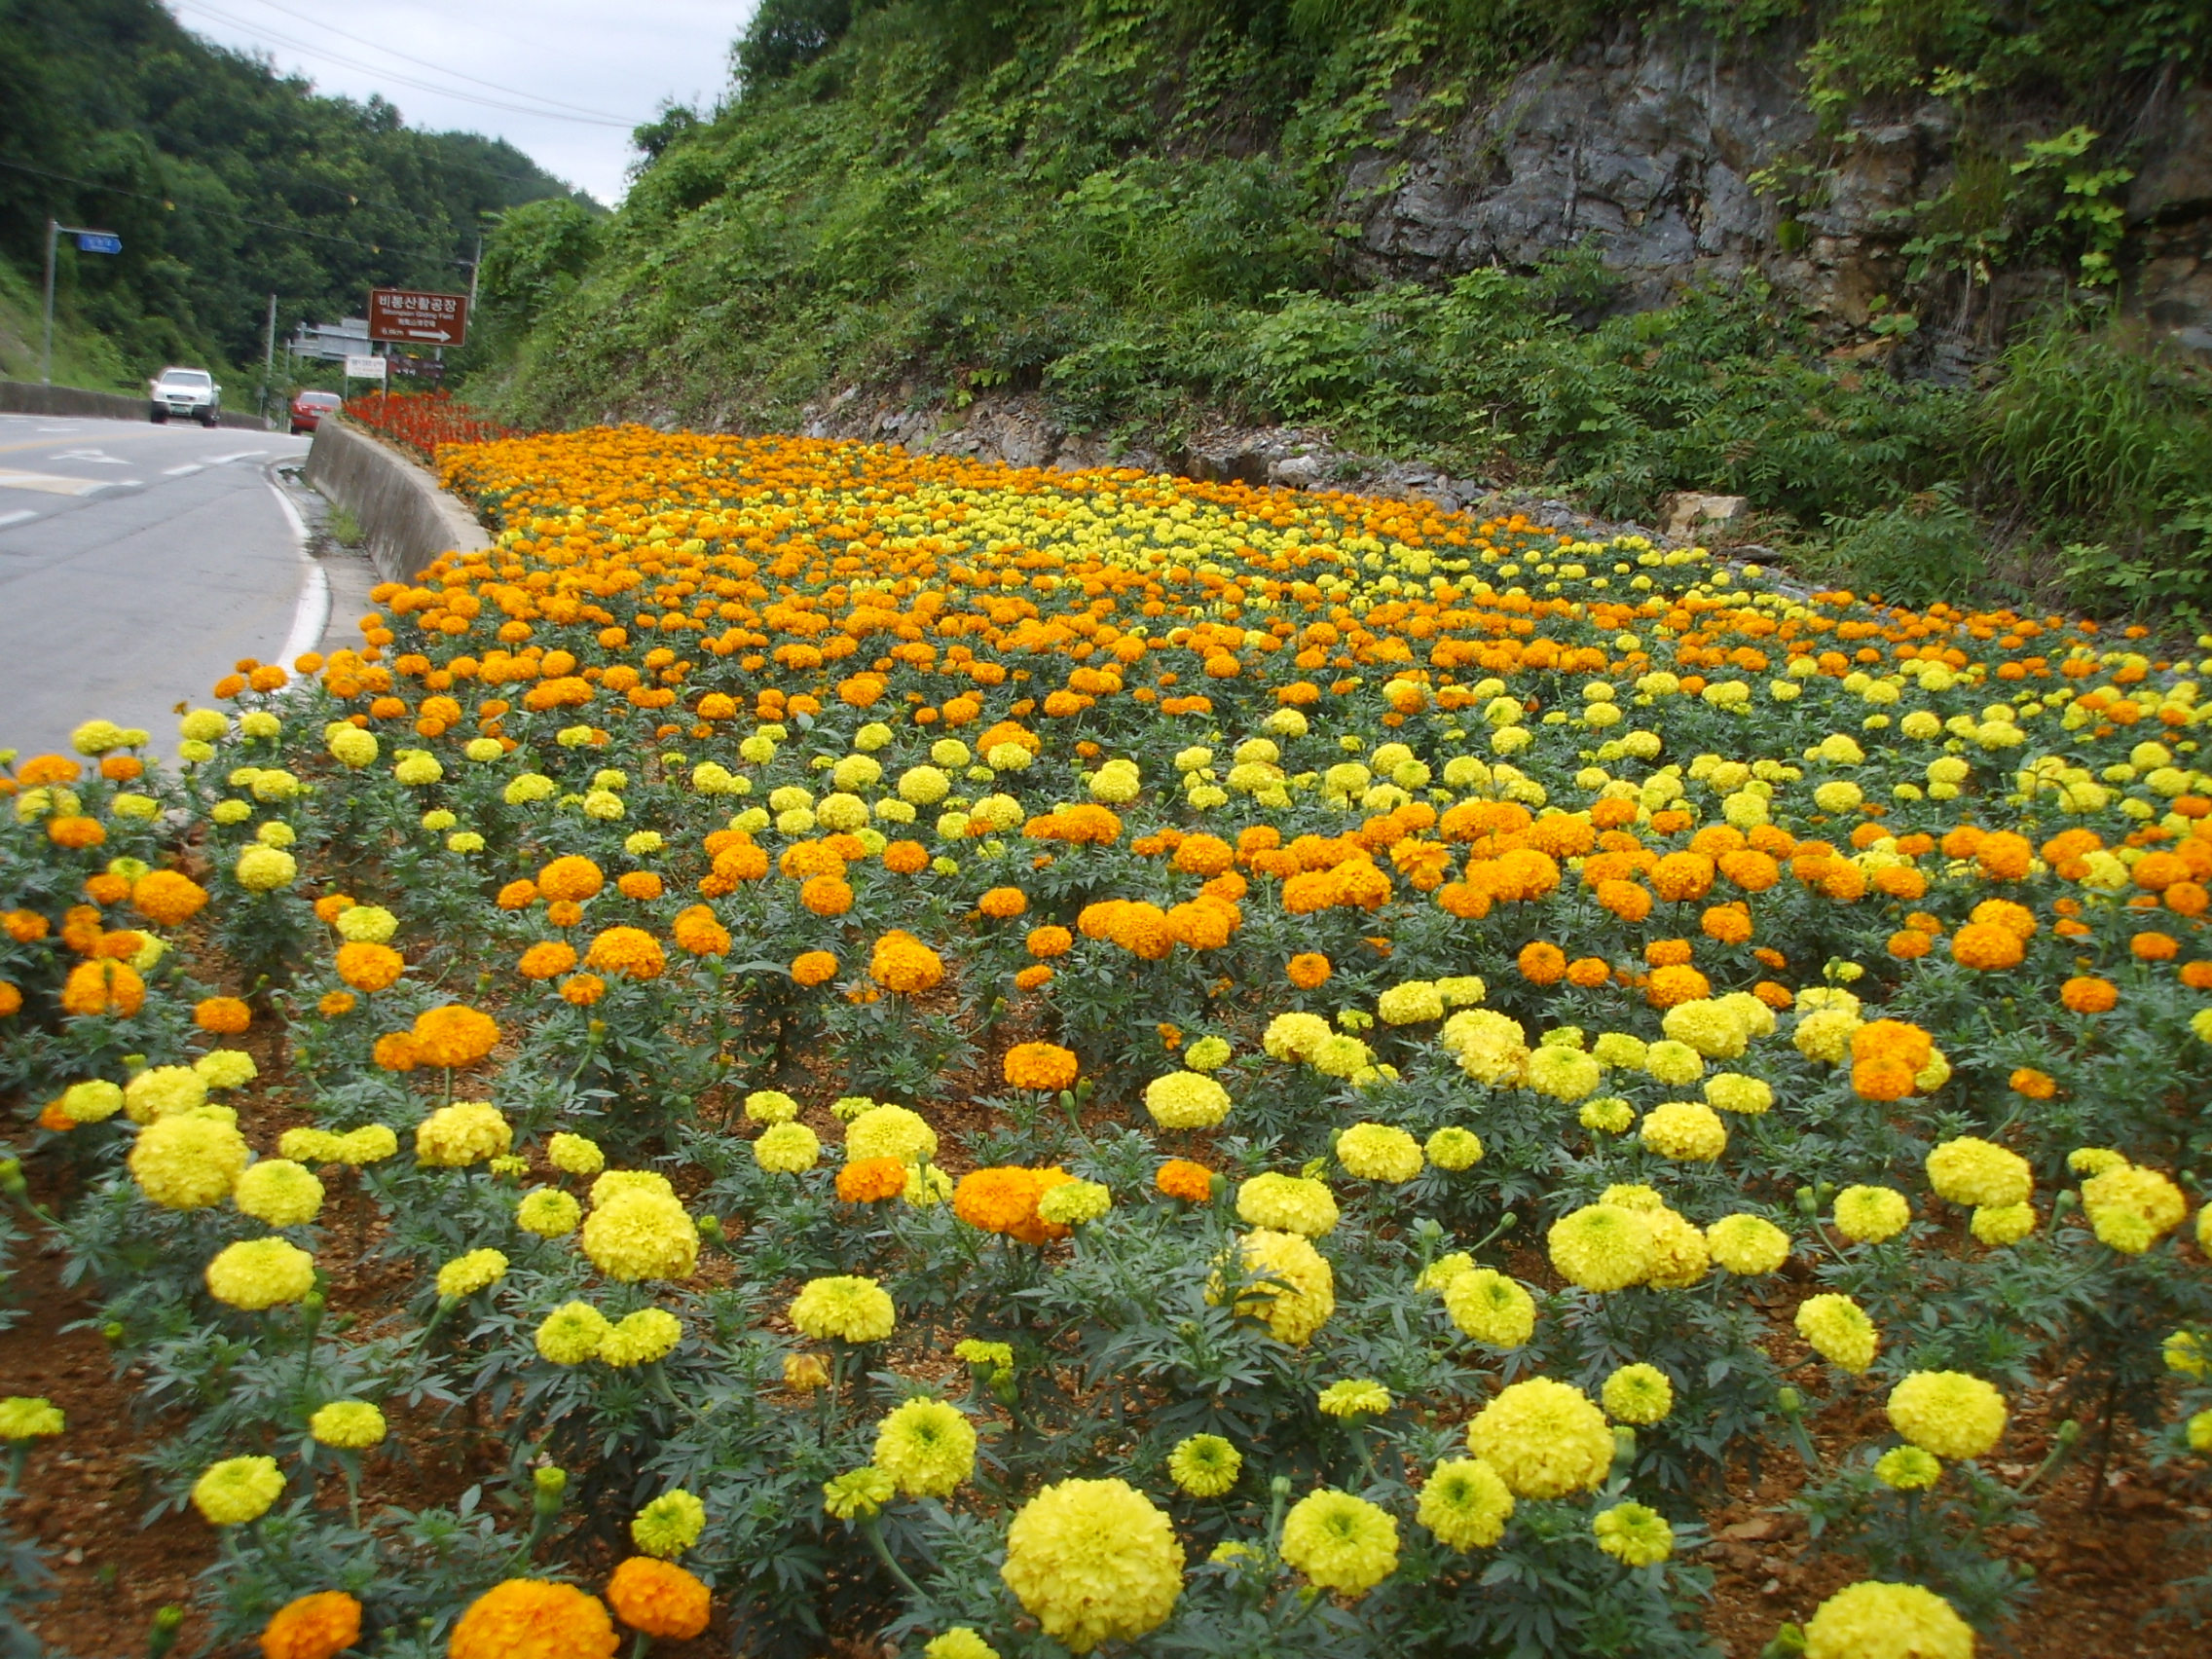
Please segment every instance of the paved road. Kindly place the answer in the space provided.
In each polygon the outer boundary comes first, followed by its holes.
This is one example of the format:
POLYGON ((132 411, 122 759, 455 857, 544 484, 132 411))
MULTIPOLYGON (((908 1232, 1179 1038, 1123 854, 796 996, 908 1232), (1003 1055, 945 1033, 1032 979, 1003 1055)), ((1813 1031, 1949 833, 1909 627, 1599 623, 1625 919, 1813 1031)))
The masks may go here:
POLYGON ((0 748, 66 752, 68 731, 94 716, 152 731, 158 752, 174 758, 176 703, 204 704, 213 682, 244 655, 275 662, 288 640, 311 567, 264 468, 305 455, 309 439, 239 429, 76 418, 0 416, 0 748))

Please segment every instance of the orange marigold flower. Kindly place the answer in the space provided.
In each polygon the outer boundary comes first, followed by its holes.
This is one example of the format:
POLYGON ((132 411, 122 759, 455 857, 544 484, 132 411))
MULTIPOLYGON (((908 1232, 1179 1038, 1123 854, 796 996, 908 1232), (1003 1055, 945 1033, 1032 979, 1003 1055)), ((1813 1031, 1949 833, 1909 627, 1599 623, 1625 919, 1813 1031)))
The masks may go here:
POLYGON ((1655 968, 1645 988, 1646 1002, 1654 1008, 1665 1009, 1711 996, 1711 985, 1706 976, 1692 965, 1676 963, 1655 968))
POLYGON ((101 872, 89 877, 83 885, 84 895, 92 903, 103 906, 117 903, 129 896, 132 884, 122 876, 101 872))
POLYGON ((423 1062, 411 1033, 397 1032, 379 1037, 373 1048, 372 1056, 375 1064, 385 1070, 402 1073, 412 1071, 423 1062))
POLYGON ((95 940, 92 954, 97 957, 127 960, 136 955, 145 945, 145 936, 133 930, 117 930, 102 933, 95 940))
POLYGON ((450 1004, 423 1012, 413 1021, 412 1042, 419 1063, 460 1069, 473 1064, 487 1056, 499 1041, 499 1029, 491 1016, 463 1005, 450 1004))
POLYGON ((518 972, 526 978, 540 981, 553 978, 567 973, 576 965, 578 955, 572 946, 564 941, 551 940, 535 943, 524 952, 518 964, 518 972))
POLYGON ((335 924, 337 917, 345 911, 355 906, 357 902, 349 895, 341 894, 329 894, 315 900, 313 910, 318 919, 327 925, 335 924))
POLYGON ((878 1157, 859 1160, 846 1163, 837 1174, 835 1188, 839 1199, 856 1203, 879 1201, 900 1196, 904 1191, 908 1169, 902 1160, 889 1157, 878 1157))
POLYGON ((1054 958, 1067 954, 1072 947, 1073 936, 1065 927, 1046 926, 1034 929, 1028 934, 1025 943, 1029 955, 1042 960, 1054 958))
POLYGON ((273 1615, 259 1638, 264 1659, 331 1659, 361 1639, 361 1604, 354 1597, 340 1591, 322 1591, 296 1598, 273 1615))
POLYGON ((1053 977, 1053 970, 1042 964, 1034 964, 1018 971, 1014 977, 1014 983, 1018 990, 1025 991, 1033 990, 1051 981, 1053 977))
POLYGON ((638 902, 648 902, 660 898, 664 890, 663 878, 654 871, 629 871, 617 877, 616 888, 623 896, 638 902))
POLYGON ((350 1013, 356 1005, 356 998, 349 991, 332 991, 322 995, 317 1004, 318 1012, 325 1017, 335 1018, 350 1013))
POLYGON ((1740 902, 1709 907, 1701 915, 1701 930, 1706 936, 1725 944, 1744 944, 1752 937, 1752 920, 1748 906, 1740 902))
POLYGON ((1850 1051, 1855 1061, 1861 1062, 1881 1059, 1893 1059, 1903 1063, 1909 1072, 1916 1073, 1926 1068, 1933 1058, 1934 1047, 1930 1034, 1912 1023, 1891 1019, 1880 1019, 1862 1024, 1852 1034, 1850 1051))
POLYGON ((852 909, 855 892, 848 883, 836 876, 819 875, 807 879, 800 890, 800 902, 807 910, 818 916, 829 918, 844 915, 852 909))
POLYGON ((547 903, 546 918, 549 925, 558 928, 568 928, 577 926, 583 920, 584 912, 582 903, 569 900, 557 900, 547 903))
POLYGON ((1028 907, 1027 896, 1017 887, 1007 886, 989 889, 977 901, 977 910, 985 916, 995 920, 1007 920, 1022 915, 1028 907))
POLYGON ((449 1641, 449 1659, 614 1659, 620 1642, 607 1609, 600 1600, 569 1585, 520 1578, 505 1580, 474 1601, 454 1628, 449 1641))
POLYGON ((2039 1100, 2052 1099, 2058 1090, 2055 1080, 2040 1070, 2024 1067, 2013 1070, 2009 1079, 2009 1086, 2015 1091, 2028 1098, 2039 1100))
POLYGON ((791 972, 794 980, 802 986, 811 987, 826 983, 835 976, 838 967, 836 957, 828 951, 814 950, 801 953, 792 963, 791 972))
POLYGON ((247 1031, 251 1022, 251 1010, 242 999, 225 996, 202 999, 195 1007, 195 1022, 200 1029, 217 1035, 235 1035, 247 1031))
POLYGON ((336 972, 341 979, 357 990, 372 992, 385 990, 399 979, 405 968, 404 958, 399 952, 384 944, 365 941, 349 941, 338 948, 335 961, 336 972))
POLYGON ((51 785, 75 783, 83 774, 80 763, 61 756, 49 754, 33 756, 21 762, 17 771, 17 780, 24 789, 34 789, 51 785))
POLYGON ((587 967, 640 980, 655 979, 665 971, 666 959, 660 943, 652 935, 635 927, 615 927, 604 931, 595 937, 584 958, 587 967))
POLYGON ((18 1012, 22 1005, 22 994, 20 988, 13 983, 5 980, 0 980, 0 1017, 12 1015, 18 1012))
POLYGON ((2137 959, 2145 961, 2163 961, 2172 959, 2178 952, 2178 941, 2168 935, 2158 932, 2143 932, 2133 936, 2130 940, 2129 950, 2137 959))
POLYGON ((1155 1184, 1163 1195, 1194 1203, 1208 1202, 1211 1197, 1212 1171, 1202 1164, 1190 1160, 1170 1160, 1163 1163, 1156 1173, 1155 1184))
POLYGON ((1314 989, 1328 981, 1334 970, 1328 956, 1319 952, 1303 952, 1293 956, 1287 964, 1286 976, 1294 986, 1303 989, 1314 989))
POLYGON ((2078 1014, 2099 1014, 2111 1011, 2119 1002, 2119 987, 2110 980, 2088 976, 2077 976, 2066 980, 2061 988, 2061 1001, 2068 1010, 2078 1014))
POLYGON ((574 974, 562 982, 559 993, 565 1001, 576 1007, 588 1007, 594 1005, 604 997, 607 985, 603 979, 591 973, 574 974))
POLYGON ((1014 1046, 1008 1051, 1003 1061, 1003 1075, 1009 1085, 1015 1088, 1050 1091, 1067 1088, 1074 1083, 1078 1072, 1077 1057, 1072 1051, 1050 1043, 1031 1042, 1014 1046))
POLYGON ((171 927, 181 925, 204 906, 208 900, 206 891, 184 875, 172 870, 157 870, 140 877, 130 888, 132 907, 157 925, 171 927))
POLYGON ((1069 1235, 1070 1228, 1043 1220, 1037 1210, 1038 1199, 1051 1188, 1075 1179, 1057 1166, 1034 1169, 1021 1166, 1000 1166, 973 1171, 962 1178, 954 1192, 954 1213, 959 1219, 981 1230, 1003 1235, 1025 1243, 1037 1244, 1069 1235))
POLYGON ((1642 921, 1649 913, 1653 903, 1651 893, 1636 881, 1610 879, 1599 882, 1594 895, 1601 905, 1621 920, 1632 923, 1642 921))
POLYGON ((649 1637, 682 1641, 700 1636, 706 1628, 711 1610, 711 1593, 704 1582, 675 1563, 640 1555, 621 1562, 608 1584, 607 1599, 621 1622, 649 1637))
POLYGON ((2198 960, 2185 965, 2180 971, 2179 977, 2182 983, 2192 989, 2212 989, 2212 961, 2198 960))
POLYGON ((799 840, 787 847, 778 862, 778 870, 786 877, 802 881, 815 876, 844 877, 847 860, 822 840, 799 840))
POLYGON ((2033 937, 2039 929, 2034 912, 2025 906, 2009 901, 1992 900, 1979 903, 1970 914, 1970 922, 2006 928, 2023 941, 2033 937))
POLYGON ((1595 988, 1605 984, 1611 974, 1610 966, 1604 959, 1597 957, 1584 957, 1568 962, 1565 977, 1569 983, 1580 988, 1595 988))
POLYGON ((1965 967, 1984 971, 1996 971, 2017 967, 2024 958, 2023 940, 2012 929, 1983 922, 1969 922, 1952 937, 1950 946, 1954 959, 1965 967))
POLYGON ((726 954, 732 944, 731 935, 709 906, 701 904, 688 907, 677 916, 672 925, 672 936, 678 945, 688 953, 697 956, 716 956, 726 954))
POLYGON ((1537 940, 1523 946, 1516 959, 1517 967, 1522 976, 1532 983, 1545 986, 1556 983, 1566 975, 1567 959, 1560 947, 1545 941, 1537 940))
POLYGON ((68 1133, 76 1127, 76 1122, 62 1109, 61 1102, 57 1099, 47 1104, 34 1121, 36 1126, 53 1133, 68 1133))
POLYGON ((33 942, 47 937, 52 926, 44 915, 24 909, 16 909, 0 914, 0 930, 4 930, 13 940, 21 943, 33 942))
POLYGON ((112 1013, 125 1016, 135 1014, 144 1003, 145 987, 138 974, 123 961, 100 959, 81 963, 69 973, 60 1001, 66 1013, 81 1015, 94 1015, 112 1013))
POLYGON ((889 990, 903 994, 918 994, 935 988, 944 979, 944 965, 938 953, 908 933, 897 929, 883 936, 874 946, 869 970, 871 978, 889 990))
POLYGON ((1788 986, 1772 980, 1761 980, 1754 985, 1752 995, 1770 1008, 1780 1011, 1791 1008, 1794 1002, 1794 994, 1788 986))
POLYGON ((1933 946, 1928 934, 1912 929, 1905 929, 1893 934, 1888 940, 1886 948, 1889 954, 1898 960, 1915 960, 1928 955, 1933 946))
POLYGON ((1904 1060, 1890 1056, 1878 1056, 1854 1062, 1851 1082, 1855 1092, 1863 1099, 1886 1101, 1904 1098, 1912 1092, 1915 1086, 1915 1072, 1904 1060))
POLYGON ((1176 847, 1171 862, 1173 867, 1183 872, 1212 877, 1230 869, 1235 862, 1235 852, 1227 841, 1209 834, 1197 834, 1185 837, 1176 847))
POLYGON ((106 830, 97 820, 84 816, 54 817, 47 822, 47 831, 50 839, 61 847, 78 850, 103 845, 107 837, 106 830))
POLYGON ((605 878, 602 869, 588 858, 571 855, 553 860, 541 869, 537 878, 537 887, 548 900, 577 902, 589 900, 603 889, 605 878))
POLYGON ((905 875, 917 874, 929 868, 931 861, 927 848, 918 842, 910 840, 896 840, 887 844, 881 856, 885 867, 895 873, 905 875))
POLYGON ((1646 965, 1654 968, 1682 965, 1691 961, 1695 952, 1689 940, 1681 939, 1652 940, 1645 947, 1643 954, 1646 965))
POLYGON ((538 899, 539 891, 535 882, 528 879, 517 879, 504 884, 498 893, 496 900, 497 906, 503 910, 516 910, 527 908, 538 899))

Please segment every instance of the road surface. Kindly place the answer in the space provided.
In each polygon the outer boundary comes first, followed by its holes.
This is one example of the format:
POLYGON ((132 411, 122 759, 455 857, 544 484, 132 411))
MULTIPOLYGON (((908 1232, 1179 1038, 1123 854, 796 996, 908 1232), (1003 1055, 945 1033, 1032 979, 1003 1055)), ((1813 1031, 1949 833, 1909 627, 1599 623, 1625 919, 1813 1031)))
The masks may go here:
POLYGON ((205 705, 211 684, 242 657, 280 661, 296 628, 313 622, 301 604, 313 568, 265 468, 305 455, 308 438, 195 424, 0 415, 0 749, 66 753, 69 730, 94 716, 151 731, 156 753, 174 759, 177 704, 205 705))

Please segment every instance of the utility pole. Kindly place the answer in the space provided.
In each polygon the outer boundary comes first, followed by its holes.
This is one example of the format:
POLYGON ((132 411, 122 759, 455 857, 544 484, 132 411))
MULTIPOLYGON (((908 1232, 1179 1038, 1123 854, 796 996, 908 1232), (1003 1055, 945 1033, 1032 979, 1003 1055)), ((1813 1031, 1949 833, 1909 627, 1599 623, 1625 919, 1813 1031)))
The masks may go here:
POLYGON ((44 283, 44 340, 42 357, 42 384, 51 386, 57 236, 59 227, 56 221, 50 217, 46 241, 44 283))
POLYGON ((478 289, 478 275, 480 271, 482 255, 482 238, 480 234, 475 238, 475 255, 471 265, 471 281, 468 299, 471 316, 475 313, 478 289))
POLYGON ((275 333, 276 314, 276 295, 273 291, 269 296, 265 341, 265 360, 260 412, 266 422, 270 392, 273 388, 275 333))

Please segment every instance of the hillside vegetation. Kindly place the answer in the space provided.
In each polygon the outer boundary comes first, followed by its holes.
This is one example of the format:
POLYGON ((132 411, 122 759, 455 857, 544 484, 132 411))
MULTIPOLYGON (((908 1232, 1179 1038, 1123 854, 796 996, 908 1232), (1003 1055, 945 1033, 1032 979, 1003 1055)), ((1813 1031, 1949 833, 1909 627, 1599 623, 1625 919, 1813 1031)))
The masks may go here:
MULTIPOLYGON (((360 311, 372 283, 456 287, 488 213, 568 190, 511 145, 467 133, 413 131, 390 104, 323 97, 252 57, 216 48, 189 33, 155 0, 0 0, 0 262, 13 269, 2 292, 27 287, 35 309, 48 217, 121 234, 121 257, 60 255, 60 306, 66 349, 57 367, 90 385, 128 382, 169 361, 259 362, 270 292, 277 293, 279 328, 360 311)), ((10 350, 0 360, 11 374, 38 372, 10 350)))
POLYGON ((755 429, 792 426, 827 390, 862 385, 956 410, 979 396, 1037 391, 1065 425, 1166 448, 1206 416, 1313 424, 1366 454, 1422 457, 1500 482, 1577 487, 1603 511, 1646 515, 1677 488, 1744 493, 1803 562, 1839 548, 1865 581, 1922 600, 1973 585, 2071 587, 2073 599, 2198 603, 2212 553, 2212 440, 2205 371, 2106 320, 2134 257, 2118 197, 2147 137, 2138 117, 2203 78, 2212 7, 2158 0, 1812 4, 1760 0, 1609 5, 1494 0, 767 0, 732 55, 738 93, 713 117, 664 123, 625 207, 602 232, 572 210, 512 216, 490 269, 507 335, 522 342, 504 393, 510 414, 549 424, 629 414, 755 429), (1782 248, 1867 124, 1936 106, 1953 154, 1892 236, 1900 285, 1851 334, 1750 272, 1713 273, 1654 311, 1589 241, 1554 264, 1430 274, 1417 284, 1363 246, 1354 174, 1396 177, 1411 147, 1496 94, 1518 71, 1630 28, 1689 30, 1717 54, 1762 54, 1796 81, 1815 139, 1755 175, 1782 248), (1928 349, 1937 325, 2000 292, 2027 296, 1945 356, 1928 349))

